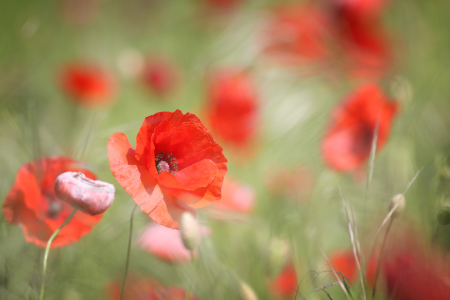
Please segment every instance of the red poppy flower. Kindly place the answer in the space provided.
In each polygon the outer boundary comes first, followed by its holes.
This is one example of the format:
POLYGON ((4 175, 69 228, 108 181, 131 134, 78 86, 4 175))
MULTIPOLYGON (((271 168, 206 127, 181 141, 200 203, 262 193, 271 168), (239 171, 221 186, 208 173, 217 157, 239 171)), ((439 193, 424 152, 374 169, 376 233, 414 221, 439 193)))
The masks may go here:
MULTIPOLYGON (((342 274, 343 276, 339 275, 342 280, 345 276, 345 279, 353 283, 357 282, 360 280, 358 276, 358 268, 356 263, 354 254, 351 249, 347 251, 336 252, 330 255, 329 258, 331 265, 335 271, 342 274)), ((365 275, 367 280, 370 285, 373 285, 375 281, 376 269, 376 261, 372 258, 365 263, 367 263, 365 275)))
POLYGON ((221 201, 214 202, 213 204, 208 207, 208 213, 214 218, 221 220, 240 220, 244 216, 251 213, 254 207, 256 196, 256 192, 249 186, 244 185, 237 181, 227 177, 224 181, 221 201))
MULTIPOLYGON (((164 286, 154 279, 143 279, 143 276, 132 274, 127 281, 127 285, 125 286, 124 299, 133 300, 182 300, 186 299, 186 291, 181 288, 175 286, 167 287, 164 286)), ((115 300, 121 300, 121 283, 118 282, 111 283, 108 287, 108 292, 109 296, 108 299, 115 300)), ((191 295, 189 299, 194 300, 198 299, 195 296, 191 295)))
POLYGON ((281 61, 292 62, 298 62, 317 61, 325 58, 327 54, 326 43, 325 43, 327 32, 328 23, 326 17, 321 10, 311 5, 305 5, 293 5, 282 7, 274 12, 273 21, 269 23, 269 26, 265 35, 266 52, 271 55, 277 56, 281 61))
POLYGON ((85 63, 74 63, 66 66, 62 71, 60 79, 61 86, 63 90, 77 102, 86 105, 101 105, 112 101, 115 93, 115 85, 112 76, 98 65, 85 63))
POLYGON ((174 112, 160 112, 145 119, 137 136, 136 150, 130 145, 126 136, 122 133, 116 133, 110 137, 107 148, 111 171, 118 182, 132 197, 135 203, 157 223, 168 227, 177 229, 179 225, 179 220, 183 212, 188 211, 195 215, 195 208, 201 208, 216 200, 220 200, 223 181, 227 170, 227 162, 222 149, 197 117, 190 113, 183 114, 179 109, 174 112))
POLYGON ((387 142, 391 127, 392 120, 396 113, 398 108, 397 104, 390 101, 377 85, 364 85, 352 93, 340 104, 334 110, 331 123, 326 133, 322 143, 322 155, 325 161, 329 166, 338 171, 349 171, 360 167, 369 156, 374 133, 378 123, 378 129, 377 150, 380 150, 387 142))
POLYGON ((155 58, 146 62, 143 69, 142 74, 142 79, 146 87, 155 93, 160 96, 166 95, 175 90, 178 84, 179 80, 179 75, 177 69, 168 59, 160 58, 155 58))
POLYGON ((273 296, 284 299, 289 299, 293 298, 296 294, 299 283, 297 278, 296 271, 294 265, 291 263, 285 266, 281 271, 277 277, 270 282, 270 290, 273 296))
POLYGON ((390 238, 391 243, 387 243, 386 252, 382 264, 382 270, 381 275, 384 280, 387 294, 389 299, 402 300, 419 300, 423 299, 432 300, 449 299, 450 291, 450 262, 447 254, 429 245, 427 241, 420 238, 424 234, 413 229, 410 223, 406 227, 394 232, 394 236, 390 238))
POLYGON ((207 113, 208 121, 213 132, 217 133, 223 140, 235 146, 245 146, 249 144, 255 136, 258 130, 259 114, 259 105, 257 93, 252 81, 247 73, 230 70, 224 70, 214 75, 209 85, 208 94, 207 113))
POLYGON ((386 1, 384 0, 360 0, 356 1, 333 1, 333 7, 331 8, 334 13, 334 25, 333 27, 336 31, 337 42, 342 48, 342 52, 345 53, 344 60, 346 60, 351 73, 357 77, 376 78, 381 77, 388 69, 391 64, 392 58, 391 48, 388 41, 387 35, 382 28, 379 16, 386 1))
MULTIPOLYGON (((161 260, 172 263, 179 263, 186 262, 191 260, 191 252, 184 245, 182 240, 181 233, 179 230, 168 228, 158 224, 152 223, 145 228, 138 241, 139 246, 143 249, 161 260)), ((205 226, 200 226, 200 233, 203 237, 212 234, 209 228, 205 226)), ((194 251, 194 255, 196 255, 196 251, 194 251)))
MULTIPOLYGON (((72 206, 59 199, 55 196, 54 187, 55 181, 58 175, 68 171, 81 172, 91 179, 96 179, 94 174, 86 170, 77 168, 78 163, 69 158, 61 157, 54 157, 40 159, 26 164, 21 167, 18 173, 14 184, 7 196, 3 206, 3 213, 6 220, 11 223, 20 225, 23 229, 26 240, 41 247, 45 247, 48 240, 55 230, 67 219, 74 209, 72 206)), ((92 216, 78 211, 70 221, 59 233, 53 241, 51 247, 63 246, 77 241, 83 236, 90 232, 93 226, 101 220, 101 215, 92 216)))

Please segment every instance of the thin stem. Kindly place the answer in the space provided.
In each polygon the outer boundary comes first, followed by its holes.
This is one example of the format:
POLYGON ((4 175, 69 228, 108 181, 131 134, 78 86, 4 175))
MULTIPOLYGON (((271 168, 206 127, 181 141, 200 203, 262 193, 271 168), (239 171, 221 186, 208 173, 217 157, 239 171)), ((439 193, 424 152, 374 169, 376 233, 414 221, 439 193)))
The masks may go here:
MULTIPOLYGON (((187 293, 186 292, 185 300, 190 300, 193 286, 193 283, 191 283, 189 287, 189 289, 187 293)), ((196 262, 194 254, 194 251, 191 251, 190 254, 191 258, 191 262, 192 266, 195 266, 195 262, 196 262)))
POLYGON ((120 300, 123 300, 125 286, 128 270, 130 257, 131 243, 132 239, 133 223, 134 214, 137 207, 137 205, 135 205, 131 213, 130 222, 130 227, 128 244, 127 251, 126 262, 124 275, 121 290, 121 295, 120 300))
POLYGON ((389 222, 382 244, 380 252, 380 255, 377 266, 376 273, 373 290, 372 293, 372 299, 374 299, 376 291, 377 280, 378 280, 381 264, 383 258, 384 250, 387 238, 392 224, 394 219, 391 219, 389 222))
POLYGON ((77 211, 76 207, 71 214, 64 222, 52 235, 48 241, 46 247, 45 251, 43 264, 42 279, 40 293, 40 300, 43 300, 44 295, 45 283, 45 278, 46 270, 48 255, 50 248, 51 244, 53 240, 64 226, 70 221, 77 211))

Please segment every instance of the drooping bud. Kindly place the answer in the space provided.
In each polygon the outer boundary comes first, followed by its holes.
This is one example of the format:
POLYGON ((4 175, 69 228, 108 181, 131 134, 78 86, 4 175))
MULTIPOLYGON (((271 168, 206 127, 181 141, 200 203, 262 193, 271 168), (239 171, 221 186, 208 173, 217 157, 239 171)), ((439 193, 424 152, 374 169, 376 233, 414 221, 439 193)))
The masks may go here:
POLYGON ((65 172, 57 177, 55 184, 55 194, 60 199, 90 215, 96 215, 105 212, 112 203, 114 199, 115 189, 113 185, 102 181, 89 179, 82 172, 65 172))
POLYGON ((389 210, 390 212, 396 205, 396 208, 392 215, 392 217, 398 217, 403 211, 405 207, 405 198, 403 194, 397 194, 392 198, 390 203, 389 210))
POLYGON ((200 239, 200 233, 198 224, 196 220, 193 215, 187 212, 186 212, 182 214, 180 224, 180 228, 182 240, 185 247, 189 250, 193 250, 198 246, 200 239))
POLYGON ((256 294, 252 288, 247 284, 244 282, 240 282, 239 298, 241 300, 258 300, 258 298, 256 294))
POLYGON ((268 270, 269 274, 272 278, 277 276, 285 264, 289 255, 289 246, 286 241, 281 239, 275 238, 270 242, 268 250, 268 270))

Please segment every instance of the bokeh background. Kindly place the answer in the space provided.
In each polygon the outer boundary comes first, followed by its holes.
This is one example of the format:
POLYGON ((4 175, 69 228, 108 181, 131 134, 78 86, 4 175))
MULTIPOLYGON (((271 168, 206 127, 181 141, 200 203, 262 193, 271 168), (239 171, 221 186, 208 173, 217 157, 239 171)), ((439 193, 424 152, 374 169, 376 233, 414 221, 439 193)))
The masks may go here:
MULTIPOLYGON (((343 26, 354 26, 356 50, 339 44, 347 35, 335 32, 344 16, 338 9, 345 1, 190 0, 186 1, 135 0, 123 1, 91 0, 41 1, 2 1, 0 7, 0 201, 6 198, 21 165, 40 157, 65 156, 81 162, 101 180, 116 184, 116 200, 92 231, 76 243, 50 250, 45 299, 118 299, 110 285, 120 281, 124 272, 130 217, 134 202, 112 176, 106 152, 107 139, 115 132, 124 132, 132 144, 144 118, 157 112, 181 110, 198 116, 223 148, 228 161, 228 177, 246 188, 234 196, 237 202, 251 201, 250 209, 213 212, 205 208, 197 211, 199 222, 210 228, 210 234, 202 239, 195 264, 167 262, 148 252, 139 242, 151 219, 138 209, 134 221, 128 284, 152 278, 163 285, 191 289, 198 299, 239 299, 240 283, 246 282, 261 299, 285 299, 274 291, 273 282, 287 264, 294 267, 298 291, 287 281, 285 289, 294 291, 287 299, 345 299, 344 291, 337 284, 325 289, 330 294, 313 290, 337 281, 332 272, 312 273, 330 270, 320 248, 328 255, 353 249, 339 190, 340 186, 367 261, 372 240, 378 250, 385 228, 375 235, 387 213, 392 196, 403 192, 420 169, 419 174, 406 193, 406 210, 394 223, 387 244, 404 243, 402 238, 414 240, 427 251, 438 251, 443 258, 439 265, 443 270, 431 270, 442 281, 450 272, 446 251, 450 245, 449 229, 435 217, 447 213, 450 139, 450 88, 448 71, 450 67, 449 2, 444 0, 424 1, 398 0, 361 1, 361 22, 343 26), (324 162, 321 145, 336 106, 357 88, 366 83, 374 83, 400 107, 394 117, 386 145, 354 171, 338 172, 324 162), (209 115, 215 92, 227 99, 228 94, 251 98, 252 125, 243 143, 214 133, 209 115), (72 94, 63 79, 68 65, 100 65, 112 82, 96 99, 72 94), (222 88, 212 86, 222 72, 239 73, 249 81, 249 88, 233 82, 222 88), (322 23, 321 16, 316 18, 312 7, 329 19, 322 23), (326 36, 314 47, 316 34, 326 36), (299 28, 300 33, 290 33, 291 28, 299 28), (368 26, 367 32, 357 26, 368 26)), ((1 215, 0 248, 0 299, 38 299, 44 249, 25 241, 20 226, 11 225, 1 215)), ((363 299, 363 289, 355 279, 351 286, 354 299, 363 299)), ((387 299, 389 285, 380 279, 378 299, 387 299)), ((232 127, 241 122, 237 107, 235 117, 230 115, 224 126, 232 127)))

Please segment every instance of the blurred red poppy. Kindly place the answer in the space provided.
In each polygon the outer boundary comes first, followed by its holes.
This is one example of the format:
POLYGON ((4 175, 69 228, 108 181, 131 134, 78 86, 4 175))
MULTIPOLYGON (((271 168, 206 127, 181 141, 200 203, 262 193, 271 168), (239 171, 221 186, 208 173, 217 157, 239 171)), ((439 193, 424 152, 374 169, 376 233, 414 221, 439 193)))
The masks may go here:
POLYGON ((346 60, 348 68, 351 74, 357 77, 370 78, 377 78, 382 76, 388 69, 391 64, 392 58, 391 48, 386 33, 381 25, 380 16, 386 0, 368 0, 346 1, 336 1, 332 1, 331 11, 334 13, 333 18, 333 28, 336 32, 337 43, 342 47, 342 51, 345 55, 344 57, 340 54, 340 59, 346 60))
POLYGON ((73 63, 64 67, 60 75, 60 83, 63 90, 75 101, 81 104, 89 106, 103 105, 112 101, 115 95, 116 90, 114 80, 110 74, 99 66, 94 64, 84 63, 73 63))
POLYGON ((229 69, 223 70, 214 74, 210 82, 207 97, 207 116, 210 127, 220 138, 234 146, 241 147, 247 146, 254 139, 259 127, 259 104, 256 89, 251 79, 247 73, 229 69))
POLYGON ((392 120, 398 109, 398 104, 390 101, 377 85, 369 84, 360 87, 351 94, 341 103, 334 110, 331 123, 322 142, 322 157, 329 166, 337 171, 351 171, 361 166, 370 154, 372 142, 377 125, 378 123, 377 151, 381 149, 386 143, 388 139, 391 127, 392 120))
POLYGON ((321 10, 312 5, 297 4, 281 7, 273 12, 273 20, 269 22, 269 26, 264 36, 265 52, 276 57, 282 62, 291 63, 312 62, 324 59, 327 55, 326 39, 328 23, 326 16, 321 10))
MULTIPOLYGON (((180 263, 192 260, 191 259, 191 252, 184 245, 182 240, 181 233, 179 230, 168 228, 158 224, 152 223, 145 228, 138 241, 139 246, 143 249, 161 260, 172 263, 180 263)), ((205 226, 200 226, 200 234, 203 236, 210 235, 211 233, 210 229, 205 226)), ((196 251, 194 251, 194 255, 196 255, 196 251)))
POLYGON ((272 295, 278 299, 291 299, 296 295, 299 283, 297 277, 295 268, 293 264, 289 263, 284 267, 275 279, 271 280, 269 285, 272 295))
POLYGON ((390 238, 391 242, 387 244, 385 255, 383 257, 381 273, 380 274, 384 280, 387 294, 389 299, 400 300, 420 300, 424 299, 431 300, 449 299, 450 291, 450 262, 448 258, 448 254, 430 245, 423 232, 415 230, 411 224, 402 224, 403 227, 393 232, 394 236, 390 238))
POLYGON ((190 113, 183 114, 179 109, 174 112, 160 112, 145 119, 137 136, 135 150, 130 144, 126 136, 122 133, 115 133, 110 137, 107 147, 108 156, 112 173, 118 182, 130 195, 136 204, 157 223, 175 229, 179 227, 179 221, 182 213, 188 211, 195 216, 195 208, 201 208, 216 200, 220 200, 223 181, 227 170, 227 160, 223 153, 223 149, 218 145, 209 132, 195 115, 190 113))
MULTIPOLYGON (((342 280, 344 276, 346 280, 347 280, 353 283, 357 282, 360 280, 358 276, 358 268, 356 263, 354 254, 351 249, 346 251, 339 251, 332 254, 329 257, 330 262, 335 272, 341 273, 343 276, 339 275, 342 280)), ((367 281, 370 285, 374 284, 376 273, 376 260, 372 258, 365 262, 367 265, 365 274, 367 281)))
MULTIPOLYGON (((164 286, 154 279, 143 279, 143 276, 139 276, 133 273, 128 280, 125 289, 123 299, 130 300, 186 300, 186 291, 183 289, 175 286, 167 287, 164 286)), ((119 281, 109 284, 108 289, 109 299, 114 300, 121 300, 121 285, 119 281)), ((197 300, 195 296, 191 295, 188 300, 197 300)))
POLYGON ((164 96, 175 90, 179 82, 179 74, 177 69, 174 64, 165 58, 160 57, 156 58, 150 59, 144 64, 142 72, 142 78, 143 82, 147 88, 155 93, 160 96, 164 96))
MULTIPOLYGON (((11 223, 20 225, 24 232, 26 240, 41 247, 45 247, 48 240, 55 230, 67 219, 74 209, 72 206, 59 199, 55 196, 54 187, 55 181, 58 175, 68 171, 81 172, 91 179, 96 179, 94 174, 86 170, 77 168, 77 162, 65 157, 53 157, 40 159, 23 165, 18 172, 15 182, 8 194, 3 206, 3 213, 6 220, 11 223)), ((51 247, 64 246, 77 241, 83 236, 89 233, 94 225, 100 221, 102 215, 92 216, 78 211, 70 221, 59 233, 53 241, 51 247)))
POLYGON ((250 214, 253 210, 256 197, 256 192, 249 186, 244 185, 234 179, 226 178, 224 181, 221 201, 214 202, 208 208, 209 215, 216 219, 225 220, 238 220, 242 219, 243 215, 250 214))

